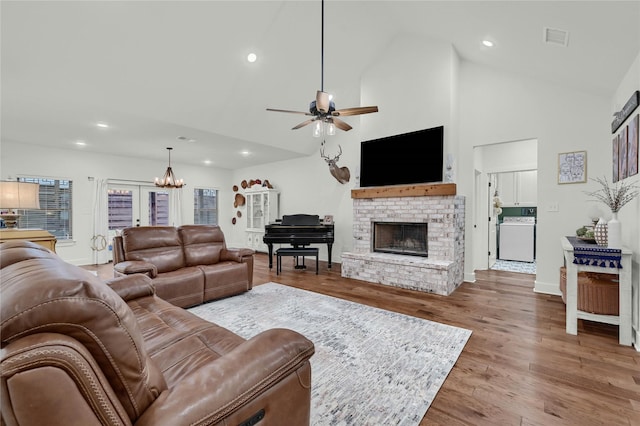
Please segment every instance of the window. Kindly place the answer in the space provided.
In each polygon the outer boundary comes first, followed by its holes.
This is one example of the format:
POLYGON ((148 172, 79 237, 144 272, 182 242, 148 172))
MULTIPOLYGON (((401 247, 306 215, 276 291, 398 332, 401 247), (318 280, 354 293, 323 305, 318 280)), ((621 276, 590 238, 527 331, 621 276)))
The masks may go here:
POLYGON ((67 240, 72 239, 72 181, 67 180, 40 178, 17 178, 20 182, 39 183, 39 197, 40 209, 26 210, 19 220, 19 228, 34 228, 43 229, 51 233, 59 240, 67 240))
POLYGON ((194 224, 207 224, 216 225, 218 224, 217 203, 217 190, 213 189, 200 189, 196 188, 194 191, 194 224))

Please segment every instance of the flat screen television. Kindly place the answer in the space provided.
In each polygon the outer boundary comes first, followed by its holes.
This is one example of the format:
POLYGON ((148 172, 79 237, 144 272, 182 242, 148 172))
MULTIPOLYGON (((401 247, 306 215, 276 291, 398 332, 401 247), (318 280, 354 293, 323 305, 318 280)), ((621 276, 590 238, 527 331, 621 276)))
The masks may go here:
POLYGON ((443 182, 443 126, 431 128, 377 139, 361 142, 360 171, 360 186, 364 187, 439 182, 443 182))

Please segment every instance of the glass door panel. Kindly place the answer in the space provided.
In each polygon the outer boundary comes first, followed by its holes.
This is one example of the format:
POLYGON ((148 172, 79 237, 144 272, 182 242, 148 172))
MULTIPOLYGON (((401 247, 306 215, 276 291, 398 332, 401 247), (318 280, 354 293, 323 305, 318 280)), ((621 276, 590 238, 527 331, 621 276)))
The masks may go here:
POLYGON ((141 217, 146 218, 147 224, 153 226, 160 225, 165 226, 169 225, 169 194, 168 190, 157 189, 153 188, 143 188, 141 190, 142 199, 140 204, 142 210, 141 217))
POLYGON ((140 225, 139 220, 139 190, 137 186, 109 186, 108 193, 108 214, 109 230, 118 233, 125 228, 140 225))

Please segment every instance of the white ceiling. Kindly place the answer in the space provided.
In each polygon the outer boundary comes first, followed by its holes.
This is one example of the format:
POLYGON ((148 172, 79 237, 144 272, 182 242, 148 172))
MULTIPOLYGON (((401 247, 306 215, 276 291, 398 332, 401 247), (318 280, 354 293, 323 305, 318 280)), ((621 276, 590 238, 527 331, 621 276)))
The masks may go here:
MULTIPOLYGON (((309 128, 289 130, 305 117, 264 111, 268 107, 305 111, 320 85, 320 0, 296 1, 1 1, 1 140, 166 160, 166 147, 173 146, 172 161, 203 166, 203 160, 210 159, 215 167, 236 168, 309 155, 319 147, 309 128), (250 65, 245 59, 248 52, 258 53, 258 61, 250 65), (109 130, 95 128, 98 120, 112 124, 109 130), (75 146, 77 139, 88 143, 83 149, 75 146), (242 149, 252 152, 247 158, 239 154, 242 149), (177 140, 181 136, 196 142, 177 140)), ((335 93, 337 108, 359 106, 359 77, 394 37, 407 34, 450 42, 463 60, 561 84, 610 98, 640 50, 640 1, 328 1, 325 5, 325 91, 335 93), (564 47, 542 43, 544 27, 569 31, 569 45, 564 47), (489 38, 497 44, 491 50, 480 45, 483 38, 489 38)), ((357 116, 344 119, 355 127, 359 124, 357 116)))

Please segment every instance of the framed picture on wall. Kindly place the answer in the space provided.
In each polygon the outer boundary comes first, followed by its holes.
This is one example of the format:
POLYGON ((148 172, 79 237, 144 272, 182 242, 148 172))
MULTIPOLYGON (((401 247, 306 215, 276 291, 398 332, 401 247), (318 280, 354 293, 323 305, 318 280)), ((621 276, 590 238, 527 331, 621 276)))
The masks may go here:
POLYGON ((583 183, 587 181, 587 155, 586 151, 576 151, 574 152, 570 152, 560 153, 558 156, 558 184, 583 183))
POLYGON ((627 137, 628 129, 629 128, 625 127, 618 136, 619 149, 618 158, 619 158, 618 173, 619 180, 623 180, 628 177, 627 164, 627 150, 628 152, 627 137))
POLYGON ((615 135, 612 140, 612 183, 619 181, 619 150, 618 135, 615 135))
POLYGON ((630 122, 628 126, 628 163, 627 167, 628 171, 628 176, 633 176, 638 174, 639 150, 639 139, 640 119, 640 115, 636 115, 630 122))

